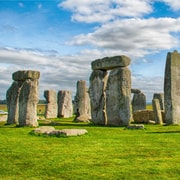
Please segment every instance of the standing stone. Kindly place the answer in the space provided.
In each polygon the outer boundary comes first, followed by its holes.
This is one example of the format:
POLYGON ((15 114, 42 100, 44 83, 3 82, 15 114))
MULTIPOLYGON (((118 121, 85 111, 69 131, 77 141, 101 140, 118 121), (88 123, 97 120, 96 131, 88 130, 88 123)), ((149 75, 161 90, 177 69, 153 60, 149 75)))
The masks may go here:
POLYGON ((19 114, 19 96, 22 85, 22 82, 20 81, 14 81, 11 86, 7 91, 6 95, 7 105, 8 113, 7 124, 18 124, 19 114))
POLYGON ((162 93, 154 93, 153 98, 154 99, 158 99, 159 101, 161 110, 164 110, 164 94, 162 93))
POLYGON ((72 117, 73 113, 72 97, 72 96, 70 91, 59 91, 58 94, 58 117, 62 117, 67 118, 72 117))
POLYGON ((176 51, 172 52, 174 53, 170 53, 170 52, 167 54, 165 71, 164 90, 164 95, 165 113, 165 120, 167 124, 180 124, 180 54, 176 51))
POLYGON ((122 125, 127 125, 130 123, 131 117, 130 107, 131 101, 131 75, 130 70, 126 67, 122 68, 118 68, 114 69, 110 72, 109 77, 107 82, 106 93, 106 109, 108 122, 108 125, 117 125, 115 126, 122 125))
POLYGON ((90 117, 90 104, 89 95, 86 85, 86 81, 82 80, 79 80, 77 83, 77 90, 75 98, 75 114, 78 114, 78 116, 87 115, 90 117))
POLYGON ((132 112, 134 112, 138 110, 141 110, 146 109, 146 96, 141 92, 139 93, 134 93, 132 101, 132 112))
POLYGON ((38 80, 40 76, 40 72, 38 71, 27 70, 29 71, 22 70, 24 71, 18 71, 12 74, 12 77, 14 81, 12 85, 8 90, 6 96, 7 100, 8 112, 8 119, 7 123, 10 124, 15 123, 20 125, 21 126, 31 126, 33 127, 38 126, 37 117, 37 104, 39 100, 38 95, 38 84, 39 84, 38 80))
POLYGON ((19 125, 22 126, 30 126, 34 127, 38 126, 37 117, 37 105, 39 100, 38 93, 38 81, 37 79, 31 80, 32 79, 27 79, 23 84, 23 85, 20 92, 19 101, 19 125))
POLYGON ((45 90, 44 92, 44 96, 47 102, 45 110, 45 117, 48 118, 56 118, 57 116, 57 96, 56 91, 52 90, 45 90))
POLYGON ((155 120, 156 124, 163 124, 162 116, 161 113, 161 109, 159 99, 153 99, 152 102, 153 109, 154 115, 155 120))
POLYGON ((95 124, 107 125, 106 105, 106 96, 105 92, 107 81, 108 76, 107 71, 99 70, 94 70, 91 75, 90 78, 90 83, 89 92, 91 104, 91 112, 92 122, 95 124))

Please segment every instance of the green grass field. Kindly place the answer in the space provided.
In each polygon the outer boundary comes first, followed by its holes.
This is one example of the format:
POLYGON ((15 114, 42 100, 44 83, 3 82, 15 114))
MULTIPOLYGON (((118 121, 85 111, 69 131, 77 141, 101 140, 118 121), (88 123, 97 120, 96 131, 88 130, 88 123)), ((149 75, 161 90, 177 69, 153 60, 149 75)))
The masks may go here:
MULTIPOLYGON (((180 179, 180 126, 145 125, 145 130, 129 130, 124 127, 112 127, 94 126, 90 124, 78 123, 73 123, 71 118, 69 119, 58 119, 54 120, 53 126, 57 129, 72 128, 83 128, 87 130, 88 134, 76 137, 57 137, 37 136, 30 134, 33 128, 25 127, 18 128, 14 126, 1 123, 0 128, 0 179, 5 180, 69 180, 102 180, 122 180, 120 179, 129 180, 133 179, 152 180, 176 180, 180 179)), ((39 121, 40 126, 45 125, 51 125, 44 121, 39 121)))

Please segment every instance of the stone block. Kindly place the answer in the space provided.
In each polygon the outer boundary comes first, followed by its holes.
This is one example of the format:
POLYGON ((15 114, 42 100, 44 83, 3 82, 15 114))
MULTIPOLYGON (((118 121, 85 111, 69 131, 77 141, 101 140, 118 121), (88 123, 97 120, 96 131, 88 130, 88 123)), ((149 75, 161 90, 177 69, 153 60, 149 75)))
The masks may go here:
POLYGON ((117 126, 122 125, 127 125, 130 123, 131 117, 130 104, 131 106, 131 74, 130 70, 126 67, 122 68, 118 68, 111 70, 111 71, 108 78, 106 90, 106 104, 107 120, 107 124, 109 125, 113 125, 117 126))
POLYGON ((176 51, 175 51, 171 53, 170 52, 167 54, 165 70, 164 90, 164 95, 165 113, 165 120, 167 124, 180 124, 180 53, 179 53, 176 51))
POLYGON ((125 67, 129 65, 130 63, 130 58, 126 56, 122 55, 121 56, 107 57, 101 58, 103 59, 98 59, 94 61, 91 63, 92 69, 93 70, 111 70, 115 68, 121 67, 125 67))
POLYGON ((20 70, 22 71, 17 71, 12 74, 12 79, 15 81, 25 81, 27 79, 36 80, 34 79, 39 79, 40 77, 40 72, 39 71, 27 70, 20 70))

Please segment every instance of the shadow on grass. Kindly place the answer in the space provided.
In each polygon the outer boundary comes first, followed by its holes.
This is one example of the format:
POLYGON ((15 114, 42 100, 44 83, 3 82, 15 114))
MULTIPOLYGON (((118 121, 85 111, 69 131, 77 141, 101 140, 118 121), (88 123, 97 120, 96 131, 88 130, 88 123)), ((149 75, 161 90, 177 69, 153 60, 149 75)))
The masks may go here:
POLYGON ((44 121, 43 123, 43 121, 39 121, 39 126, 60 126, 75 127, 98 127, 96 128, 100 127, 107 128, 105 127, 109 128, 110 127, 115 128, 126 127, 124 126, 116 126, 104 125, 100 125, 94 124, 90 122, 91 123, 85 123, 81 122, 77 123, 72 121, 68 121, 67 123, 67 121, 63 121, 59 122, 58 120, 58 122, 54 121, 48 122, 44 121))
POLYGON ((174 131, 168 131, 154 132, 149 132, 147 133, 156 134, 161 134, 168 133, 166 134, 175 133, 180 133, 179 129, 178 131, 176 130, 174 131))

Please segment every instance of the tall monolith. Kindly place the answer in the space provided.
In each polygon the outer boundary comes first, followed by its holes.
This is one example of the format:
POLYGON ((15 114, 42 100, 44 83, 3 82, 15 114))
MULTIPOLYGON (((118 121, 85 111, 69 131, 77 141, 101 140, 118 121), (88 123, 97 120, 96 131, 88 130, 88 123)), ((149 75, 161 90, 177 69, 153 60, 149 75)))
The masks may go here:
POLYGON ((8 113, 7 124, 18 124, 19 114, 19 98, 20 92, 23 82, 19 81, 14 81, 11 86, 7 91, 6 95, 7 105, 8 113))
POLYGON ((60 117, 67 118, 72 117, 73 113, 72 97, 72 95, 70 91, 64 90, 62 90, 58 92, 58 117, 60 117))
POLYGON ((107 82, 106 93, 106 107, 108 123, 106 124, 111 125, 117 125, 115 126, 123 125, 127 125, 130 123, 131 115, 130 109, 131 101, 131 75, 130 70, 126 67, 121 67, 110 71, 109 77, 107 82))
POLYGON ((57 103, 57 94, 55 90, 45 90, 44 92, 44 96, 47 102, 45 110, 45 117, 48 118, 56 118, 57 116, 57 106, 58 108, 57 103))
POLYGON ((106 95, 105 91, 108 77, 108 74, 106 70, 93 70, 92 74, 91 72, 90 81, 89 94, 91 102, 91 117, 94 124, 107 125, 106 105, 106 95))
POLYGON ((88 89, 86 85, 86 81, 84 80, 81 80, 77 81, 77 87, 76 85, 77 89, 76 94, 74 101, 74 109, 76 116, 78 113, 78 116, 87 115, 90 119, 91 113, 90 106, 90 102, 88 89))
POLYGON ((164 95, 165 113, 165 122, 168 124, 180 124, 180 54, 176 51, 172 52, 170 52, 167 54, 165 70, 164 89, 164 95))

